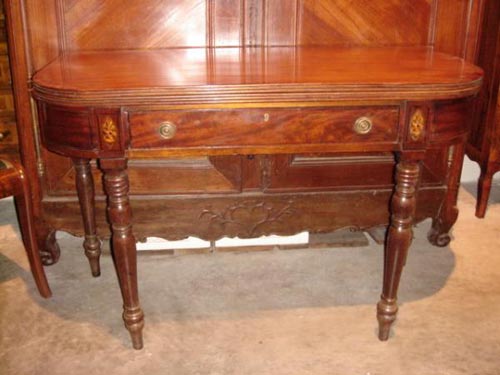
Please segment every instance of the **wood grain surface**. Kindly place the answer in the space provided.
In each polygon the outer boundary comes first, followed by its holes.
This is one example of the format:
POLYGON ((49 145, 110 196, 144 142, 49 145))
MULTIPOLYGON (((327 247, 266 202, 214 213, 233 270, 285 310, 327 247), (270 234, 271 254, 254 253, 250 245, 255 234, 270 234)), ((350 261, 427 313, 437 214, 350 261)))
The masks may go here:
POLYGON ((212 147, 255 146, 327 143, 359 143, 394 144, 397 140, 399 120, 399 106, 389 107, 317 108, 294 109, 288 108, 218 110, 180 111, 154 111, 138 113, 130 112, 129 117, 132 148, 145 148, 212 147), (373 125, 371 130, 366 134, 358 134, 353 128, 356 120, 363 117, 369 118, 373 125), (170 139, 163 139, 157 129, 166 121, 177 127, 177 133, 170 139))
POLYGON ((172 49, 167 50, 75 52, 62 55, 34 76, 35 95, 45 101, 88 104, 106 101, 107 105, 117 103, 121 105, 149 103, 155 98, 154 103, 170 102, 185 103, 195 100, 208 102, 242 100, 254 102, 293 99, 293 94, 304 101, 310 101, 315 94, 322 94, 324 98, 379 98, 410 99, 415 96, 430 99, 472 95, 477 92, 481 83, 482 70, 453 56, 435 52, 431 48, 420 47, 382 48, 340 47, 295 48, 287 47, 264 48, 172 49))
POLYGON ((62 42, 67 50, 118 49, 141 48, 166 48, 175 46, 194 47, 207 46, 211 47, 253 45, 267 46, 360 44, 393 45, 423 45, 428 42, 429 32, 433 25, 436 0, 311 0, 186 0, 182 1, 150 0, 135 1, 131 0, 92 0, 86 1, 58 0, 58 15, 63 33, 62 42))

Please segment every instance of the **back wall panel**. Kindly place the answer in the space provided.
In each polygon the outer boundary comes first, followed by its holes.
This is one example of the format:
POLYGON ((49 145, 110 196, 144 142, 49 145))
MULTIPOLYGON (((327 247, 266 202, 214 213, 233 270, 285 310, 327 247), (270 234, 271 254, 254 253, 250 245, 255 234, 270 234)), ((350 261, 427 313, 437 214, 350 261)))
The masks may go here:
POLYGON ((436 0, 216 0, 56 0, 60 3, 57 8, 63 48, 71 50, 156 48, 210 46, 273 45, 407 45, 426 45, 434 27, 436 0))

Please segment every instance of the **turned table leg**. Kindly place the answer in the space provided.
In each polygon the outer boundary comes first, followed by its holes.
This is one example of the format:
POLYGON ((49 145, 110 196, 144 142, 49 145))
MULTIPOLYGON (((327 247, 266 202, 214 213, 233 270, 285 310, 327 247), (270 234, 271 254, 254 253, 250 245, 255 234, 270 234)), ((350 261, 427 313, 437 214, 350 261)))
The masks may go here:
POLYGON ((104 184, 108 200, 107 212, 112 231, 112 249, 124 305, 123 317, 126 328, 129 330, 134 348, 139 349, 143 348, 142 331, 144 324, 144 315, 139 302, 137 276, 136 244, 132 229, 132 218, 128 195, 129 189, 128 176, 126 171, 127 165, 127 159, 101 159, 100 165, 104 173, 104 184))
POLYGON ((379 339, 384 341, 388 339, 391 325, 395 320, 398 309, 397 302, 397 293, 401 275, 406 259, 407 254, 412 238, 412 228, 414 215, 416 207, 416 200, 415 195, 420 173, 420 167, 419 162, 402 158, 398 163, 396 167, 396 186, 391 201, 391 220, 386 241, 384 265, 384 272, 383 289, 380 301, 377 306, 377 317, 379 324, 379 339))
POLYGON ((89 159, 73 159, 74 166, 76 171, 76 184, 83 222, 84 223, 85 237, 83 246, 91 268, 92 275, 96 277, 100 275, 100 267, 99 260, 101 253, 101 243, 97 236, 95 213, 95 198, 94 183, 91 171, 89 159))

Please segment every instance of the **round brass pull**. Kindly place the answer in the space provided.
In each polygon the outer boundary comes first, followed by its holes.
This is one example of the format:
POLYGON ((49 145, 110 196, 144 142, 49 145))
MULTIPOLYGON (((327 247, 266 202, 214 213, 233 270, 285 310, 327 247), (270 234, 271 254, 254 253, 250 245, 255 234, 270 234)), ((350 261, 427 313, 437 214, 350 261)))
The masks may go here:
POLYGON ((160 124, 159 131, 160 136, 165 139, 171 139, 175 136, 177 129, 176 125, 171 122, 167 121, 160 124))
POLYGON ((372 122, 369 118, 365 117, 361 117, 356 120, 356 121, 353 127, 355 132, 358 134, 362 135, 367 134, 371 131, 373 126, 372 122))
POLYGON ((5 130, 7 131, 0 132, 0 141, 2 141, 7 138, 10 134, 10 131, 9 130, 5 130))

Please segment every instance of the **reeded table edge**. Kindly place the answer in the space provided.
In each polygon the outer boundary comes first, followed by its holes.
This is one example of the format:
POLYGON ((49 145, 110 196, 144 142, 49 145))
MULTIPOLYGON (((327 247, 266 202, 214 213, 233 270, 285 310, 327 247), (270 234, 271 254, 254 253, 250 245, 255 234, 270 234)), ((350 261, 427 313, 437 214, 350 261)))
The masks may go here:
POLYGON ((181 59, 189 49, 129 51, 88 51, 60 56, 36 73, 32 79, 34 98, 50 103, 91 106, 123 106, 203 104, 258 103, 376 100, 432 100, 453 99, 475 95, 480 89, 483 73, 481 69, 457 57, 434 51, 428 48, 366 48, 362 47, 310 48, 269 47, 252 49, 249 57, 269 54, 271 60, 249 66, 266 70, 270 63, 282 64, 285 70, 270 71, 268 76, 254 78, 250 71, 248 78, 242 65, 240 53, 246 49, 228 48, 234 53, 212 61, 204 55, 218 50, 202 49, 204 58, 185 61, 185 68, 181 59), (195 75, 191 78, 191 69, 201 70, 212 69, 220 63, 221 67, 227 67, 228 73, 221 73, 221 79, 206 80, 195 75), (174 73, 169 71, 168 58, 181 65, 174 73), (134 67, 141 62, 152 70, 144 74, 134 67), (315 74, 315 58, 322 64, 319 74, 315 74), (339 60, 333 66, 331 71, 329 61, 337 56, 339 60), (398 59, 403 59, 404 64, 398 68, 398 59), (365 65, 370 75, 363 74, 365 65), (115 69, 109 70, 107 63, 115 69), (340 63, 346 64, 345 71, 340 63), (184 79, 178 81, 177 75, 184 79))
POLYGON ((476 95, 480 89, 483 79, 479 78, 473 81, 454 84, 421 84, 415 85, 401 84, 379 85, 364 85, 354 84, 350 85, 286 84, 231 85, 164 87, 139 89, 91 91, 83 91, 58 89, 42 86, 33 81, 33 95, 38 100, 53 104, 83 106, 135 106, 232 103, 253 103, 308 102, 315 101, 320 102, 358 100, 441 100, 462 98, 476 95))

